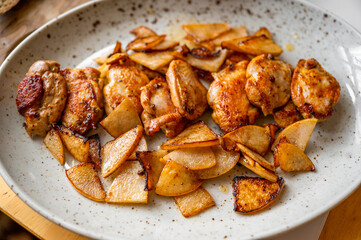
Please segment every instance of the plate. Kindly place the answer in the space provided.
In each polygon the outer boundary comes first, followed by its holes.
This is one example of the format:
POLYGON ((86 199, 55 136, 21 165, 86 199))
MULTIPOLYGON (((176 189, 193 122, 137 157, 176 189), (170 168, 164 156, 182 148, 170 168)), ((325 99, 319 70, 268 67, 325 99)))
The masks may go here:
MULTIPOLYGON (((46 218, 77 233, 96 239, 167 239, 170 235, 174 239, 210 239, 230 238, 244 239, 270 237, 298 226, 324 213, 352 193, 361 184, 361 151, 360 147, 361 137, 361 85, 361 35, 348 25, 327 12, 304 2, 280 0, 276 1, 197 1, 193 0, 183 1, 172 0, 164 1, 119 1, 113 0, 87 3, 58 17, 36 31, 23 41, 6 59, 0 69, 0 141, 0 172, 5 181, 22 200, 46 218), (197 216, 187 219, 183 218, 171 198, 160 197, 152 194, 148 205, 112 205, 90 201, 76 192, 66 178, 64 170, 45 148, 41 138, 30 139, 22 126, 23 119, 17 112, 15 102, 17 85, 33 62, 39 59, 51 59, 59 62, 63 68, 81 66, 93 64, 91 58, 109 50, 117 39, 125 44, 131 40, 129 29, 145 24, 159 33, 172 33, 174 37, 179 36, 181 24, 196 22, 227 22, 233 26, 246 25, 251 33, 266 25, 274 35, 275 41, 282 46, 289 43, 296 47, 292 52, 286 51, 280 56, 294 66, 300 58, 315 58, 339 80, 342 89, 340 100, 331 118, 317 125, 306 151, 315 164, 316 172, 291 174, 279 173, 285 178, 286 186, 281 197, 264 211, 254 215, 245 216, 234 213, 231 180, 235 175, 253 175, 239 166, 224 176, 207 182, 204 186, 215 199, 217 206, 197 216), (222 184, 228 187, 228 192, 219 191, 222 184)), ((203 118, 211 123, 209 111, 203 118)), ((157 140, 161 142, 162 136, 158 135, 157 140)))

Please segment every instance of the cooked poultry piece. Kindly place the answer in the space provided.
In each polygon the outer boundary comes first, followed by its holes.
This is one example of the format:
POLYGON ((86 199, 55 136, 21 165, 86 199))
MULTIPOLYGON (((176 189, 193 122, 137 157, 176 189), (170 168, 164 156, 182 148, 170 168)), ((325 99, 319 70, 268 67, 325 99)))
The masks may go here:
POLYGON ((181 117, 171 100, 169 87, 167 83, 163 77, 156 77, 145 86, 141 88, 142 92, 140 97, 141 103, 144 109, 141 116, 144 126, 145 131, 147 135, 151 136, 157 131, 162 130, 168 138, 172 138, 179 134, 183 130, 185 126, 188 121, 185 118, 181 117))
POLYGON ((301 120, 301 116, 299 112, 297 111, 296 107, 293 103, 291 99, 290 100, 285 106, 284 106, 278 109, 275 109, 274 114, 273 112, 274 119, 279 126, 283 128, 287 127, 287 126, 292 124, 300 120, 301 120))
POLYGON ((210 86, 207 96, 209 105, 213 110, 212 117, 215 122, 219 125, 223 132, 228 133, 238 128, 238 127, 250 124, 254 124, 260 113, 259 109, 251 105, 248 99, 245 90, 246 80, 246 71, 249 61, 241 61, 235 65, 231 65, 217 73, 212 73, 212 75, 215 79, 210 86))
POLYGON ((19 83, 16 100, 19 113, 25 117, 25 128, 30 137, 34 135, 39 135, 45 137, 46 133, 51 129, 52 125, 59 121, 66 104, 67 94, 67 88, 65 80, 59 73, 59 64, 54 61, 49 61, 41 60, 34 63, 30 68, 25 78, 19 83))
POLYGON ((171 95, 171 99, 174 105, 182 116, 190 120, 194 120, 200 117, 208 107, 207 100, 207 90, 202 84, 199 79, 197 75, 190 65, 184 61, 180 60, 173 60, 170 64, 166 76, 167 81, 170 91, 171 95))
POLYGON ((101 119, 103 115, 103 103, 101 91, 97 83, 100 75, 99 71, 91 67, 88 67, 84 69, 65 69, 60 72, 66 80, 68 91, 68 100, 62 119, 62 123, 64 126, 77 133, 82 134, 91 129, 95 129, 97 124, 101 119))
POLYGON ((340 85, 334 77, 322 68, 322 66, 314 59, 312 58, 307 60, 301 59, 298 63, 293 76, 291 88, 291 95, 294 103, 304 118, 316 118, 322 121, 330 117, 334 107, 338 102, 340 95, 340 85))
POLYGON ((290 98, 290 88, 292 77, 292 66, 274 57, 270 54, 262 54, 252 59, 247 68, 247 81, 245 89, 246 89, 247 96, 251 103, 256 106, 261 108, 264 115, 266 116, 273 113, 273 109, 280 107, 286 104, 290 98))
POLYGON ((133 62, 128 58, 127 58, 110 65, 107 77, 108 79, 108 84, 104 87, 103 91, 105 103, 105 110, 108 116, 126 97, 131 100, 136 108, 139 115, 143 111, 142 106, 140 100, 141 87, 149 83, 149 80, 146 74, 133 62))

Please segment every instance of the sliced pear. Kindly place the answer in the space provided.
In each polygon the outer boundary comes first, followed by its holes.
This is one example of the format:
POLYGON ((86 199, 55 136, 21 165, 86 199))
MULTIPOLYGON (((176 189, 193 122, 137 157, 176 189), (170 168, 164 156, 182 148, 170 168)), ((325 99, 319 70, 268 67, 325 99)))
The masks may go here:
POLYGON ((105 178, 109 176, 117 170, 120 166, 122 164, 128 159, 137 146, 140 140, 143 135, 143 129, 139 124, 137 127, 129 131, 117 138, 109 142, 103 146, 101 151, 102 165, 102 176, 105 178))
POLYGON ((266 124, 262 126, 266 129, 266 130, 270 138, 270 142, 271 144, 273 143, 275 139, 276 133, 280 128, 281 127, 276 124, 268 123, 270 124, 266 124))
POLYGON ((278 135, 271 148, 273 152, 276 145, 277 145, 282 137, 286 137, 289 142, 304 151, 310 138, 315 127, 317 123, 317 119, 306 119, 299 121, 290 125, 287 127, 278 135))
POLYGON ((129 58, 135 62, 155 71, 160 69, 165 66, 166 66, 174 59, 173 52, 171 51, 163 51, 159 52, 138 52, 130 55, 129 58))
POLYGON ((238 144, 237 142, 236 147, 237 145, 237 150, 239 150, 244 154, 242 155, 246 155, 250 157, 255 161, 257 162, 262 166, 274 172, 275 170, 275 169, 274 165, 269 162, 260 155, 257 153, 253 151, 241 144, 238 144))
POLYGON ((71 168, 65 171, 67 177, 75 189, 84 196, 92 200, 97 201, 104 201, 106 194, 99 178, 98 173, 93 163, 82 163, 71 168))
POLYGON ((188 127, 184 130, 178 135, 174 138, 169 140, 162 145, 161 148, 167 150, 172 150, 184 148, 201 147, 214 146, 219 144, 218 136, 217 136, 204 122, 200 121, 188 127))
POLYGON ((208 191, 201 187, 199 187, 199 188, 192 192, 185 195, 174 197, 174 200, 182 215, 187 218, 198 214, 216 205, 212 197, 209 193, 208 191))
POLYGON ((286 172, 303 171, 312 171, 316 170, 312 162, 308 157, 302 150, 295 146, 289 143, 280 143, 275 146, 274 157, 275 166, 279 165, 282 170, 286 172))
POLYGON ((231 28, 232 27, 228 24, 224 23, 213 23, 209 24, 194 24, 182 25, 182 27, 186 33, 194 38, 199 42, 210 40, 211 40, 230 30, 231 28))
POLYGON ((235 206, 234 210, 242 214, 252 214, 261 210, 273 203, 282 191, 284 186, 284 182, 283 178, 279 178, 276 182, 271 182, 265 179, 260 178, 256 177, 240 177, 236 176, 233 180, 233 184, 235 200, 235 206))
POLYGON ((60 136, 63 143, 72 156, 77 160, 81 162, 86 162, 88 161, 89 151, 89 143, 86 138, 81 135, 77 134, 73 132, 67 128, 61 125, 57 125, 57 130, 60 136))
POLYGON ((254 125, 248 125, 239 128, 223 136, 223 145, 226 150, 234 150, 236 147, 236 143, 239 143, 247 147, 263 156, 267 153, 270 145, 270 138, 268 132, 268 130, 262 127, 254 125))
POLYGON ((136 152, 137 158, 143 166, 147 173, 147 188, 149 191, 154 189, 158 181, 163 168, 165 164, 160 161, 160 159, 164 157, 169 152, 166 150, 159 150, 155 151, 151 151, 141 152, 136 152))
POLYGON ((199 180, 194 173, 183 166, 173 161, 168 161, 164 167, 159 178, 155 191, 156 194, 166 196, 178 196, 186 194, 195 190, 202 184, 202 180, 199 180))
POLYGON ((133 103, 127 98, 125 98, 107 117, 100 122, 100 124, 109 134, 115 138, 119 137, 122 134, 134 128, 138 125, 141 125, 141 121, 137 113, 137 111, 133 103))
POLYGON ((135 152, 148 151, 148 146, 145 138, 144 136, 144 134, 140 140, 138 145, 134 151, 129 157, 128 159, 130 160, 134 160, 137 159, 136 154, 137 153, 135 152))
POLYGON ((63 165, 65 161, 64 151, 63 144, 59 134, 53 127, 47 134, 45 138, 44 139, 44 143, 45 145, 54 157, 59 161, 61 165, 63 165))
POLYGON ((269 39, 273 39, 272 38, 270 31, 265 27, 261 27, 258 31, 253 34, 253 36, 260 36, 264 35, 265 36, 269 39))
POLYGON ((220 146, 213 146, 211 148, 216 158, 216 165, 210 168, 196 171, 195 172, 200 179, 205 179, 214 178, 222 175, 226 173, 232 169, 235 166, 239 160, 240 156, 240 154, 236 152, 230 152, 226 151, 220 146))
POLYGON ((111 203, 129 203, 148 204, 148 190, 145 190, 146 180, 144 170, 138 161, 127 161, 122 164, 117 173, 119 174, 115 178, 111 186, 105 199, 106 202, 111 203))
POLYGON ((157 36, 157 35, 154 31, 149 28, 145 26, 140 26, 136 28, 135 28, 130 31, 130 33, 134 35, 138 38, 142 38, 146 37, 157 36))
POLYGON ((89 146, 89 160, 94 163, 97 168, 100 169, 101 167, 101 148, 99 136, 100 135, 96 134, 89 137, 88 136, 89 146))
POLYGON ((221 42, 222 47, 225 48, 236 51, 252 55, 257 55, 266 54, 268 53, 273 55, 276 56, 280 55, 283 51, 281 47, 275 43, 272 39, 270 39, 264 35, 259 35, 261 36, 247 36, 230 40, 221 42))
POLYGON ((147 37, 137 38, 131 42, 127 45, 127 51, 131 50, 138 51, 148 50, 151 49, 156 46, 162 42, 163 42, 166 37, 166 35, 154 35, 156 36, 151 36, 147 37))
POLYGON ((203 147, 199 148, 195 148, 181 149, 175 150, 164 156, 163 159, 166 161, 173 161, 182 165, 191 170, 198 170, 210 168, 216 165, 216 159, 215 155, 210 147, 203 147))
POLYGON ((165 40, 151 49, 150 50, 158 51, 162 51, 171 49, 177 46, 178 44, 179 46, 179 42, 171 40, 169 40, 165 39, 165 40))
POLYGON ((211 41, 213 42, 215 46, 220 46, 223 41, 225 41, 237 38, 243 37, 248 35, 247 30, 245 26, 238 26, 240 27, 233 28, 227 32, 226 32, 211 41))
POLYGON ((247 155, 244 155, 244 157, 241 157, 239 161, 239 163, 258 175, 272 182, 276 182, 278 178, 278 176, 274 173, 270 171, 263 167, 247 155))
POLYGON ((219 55, 215 57, 210 58, 206 58, 202 59, 195 57, 190 54, 189 54, 183 59, 187 62, 192 66, 200 69, 203 70, 211 72, 216 72, 218 71, 225 60, 227 56, 227 50, 223 49, 224 50, 220 50, 219 55))

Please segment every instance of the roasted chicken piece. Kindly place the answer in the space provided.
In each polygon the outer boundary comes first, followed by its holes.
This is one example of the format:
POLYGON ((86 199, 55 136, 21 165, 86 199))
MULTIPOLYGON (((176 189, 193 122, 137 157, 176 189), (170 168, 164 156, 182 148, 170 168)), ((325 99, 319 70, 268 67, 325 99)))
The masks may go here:
POLYGON ((334 107, 338 102, 340 95, 340 85, 334 77, 322 68, 318 61, 312 58, 307 60, 301 59, 298 63, 293 75, 291 91, 292 100, 304 118, 316 118, 322 121, 330 117, 334 107))
POLYGON ((207 96, 209 105, 213 110, 212 117, 215 122, 219 125, 223 132, 228 133, 238 128, 238 127, 250 124, 254 124, 260 113, 259 109, 251 105, 248 99, 245 90, 246 80, 246 71, 249 61, 241 61, 235 65, 231 65, 217 73, 213 73, 212 75, 215 79, 210 86, 207 96))
POLYGON ((103 91, 105 103, 105 110, 108 116, 126 97, 132 101, 137 110, 138 114, 141 114, 142 110, 142 106, 140 100, 141 87, 149 83, 149 80, 146 74, 133 62, 129 58, 125 57, 121 61, 117 61, 109 66, 109 69, 107 77, 108 79, 108 84, 104 87, 103 91))
POLYGON ((290 98, 290 88, 292 77, 292 69, 291 65, 285 63, 269 54, 262 54, 252 59, 247 68, 247 81, 245 89, 248 98, 253 105, 261 108, 264 115, 266 116, 273 113, 273 109, 280 107, 286 104, 290 98))
POLYGON ((208 107, 207 100, 207 89, 203 86, 195 72, 189 64, 182 60, 173 60, 170 64, 166 76, 167 81, 170 91, 171 95, 171 99, 178 112, 184 117, 190 120, 194 120, 200 117, 208 107))
POLYGON ((25 117, 25 128, 30 137, 34 135, 39 135, 45 137, 46 133, 51 129, 52 125, 59 121, 66 104, 67 94, 67 88, 65 80, 59 73, 59 64, 54 61, 41 60, 34 63, 30 68, 25 78, 19 83, 16 100, 19 113, 25 117))
POLYGON ((101 119, 103 115, 103 101, 101 91, 97 83, 100 75, 99 71, 91 67, 88 67, 84 69, 65 69, 61 71, 62 76, 65 78, 68 90, 68 100, 62 119, 62 124, 69 129, 79 134, 83 135, 87 131, 91 129, 95 129, 97 124, 101 119))
POLYGON ((141 116, 144 126, 145 131, 147 135, 151 136, 157 131, 161 128, 162 130, 168 138, 172 138, 179 134, 183 130, 185 126, 188 121, 185 118, 181 117, 171 100, 169 87, 167 83, 163 77, 157 77, 149 82, 146 86, 142 87, 142 91, 140 97, 143 108, 144 109, 141 116))
POLYGON ((301 120, 301 116, 299 112, 297 111, 296 107, 293 103, 291 99, 290 100, 285 106, 284 106, 278 109, 275 109, 274 114, 273 112, 274 119, 279 126, 283 128, 287 127, 287 126, 292 124, 300 120, 301 120))

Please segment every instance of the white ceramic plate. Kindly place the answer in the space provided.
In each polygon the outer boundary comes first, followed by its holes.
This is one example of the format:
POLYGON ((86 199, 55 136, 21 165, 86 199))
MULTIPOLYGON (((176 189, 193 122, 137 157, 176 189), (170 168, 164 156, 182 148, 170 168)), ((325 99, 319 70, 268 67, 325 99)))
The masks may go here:
MULTIPOLYGON (((175 239, 215 239, 226 238, 239 239, 260 238, 275 235, 300 225, 320 215, 341 201, 360 185, 361 177, 360 145, 361 141, 360 91, 361 65, 361 36, 347 24, 328 13, 308 4, 283 0, 277 1, 208 1, 150 1, 146 0, 118 1, 113 0, 86 4, 55 19, 36 31, 19 45, 5 61, 0 70, 0 173, 15 193, 31 207, 50 220, 77 233, 99 239, 166 239, 171 237, 175 239), (233 199, 230 180, 236 175, 253 174, 238 166, 225 176, 206 182, 204 186, 215 199, 217 206, 188 220, 182 217, 172 199, 151 195, 149 204, 145 206, 133 205, 112 205, 90 201, 76 192, 66 178, 64 170, 45 148, 40 138, 30 139, 22 126, 23 119, 17 112, 15 102, 17 85, 33 62, 39 59, 50 59, 58 61, 63 68, 94 64, 88 58, 93 54, 98 55, 118 39, 125 45, 131 38, 129 30, 140 25, 147 25, 159 33, 180 32, 180 24, 196 22, 228 22, 234 26, 246 25, 251 33, 266 25, 274 35, 275 41, 283 46, 291 42, 296 48, 291 52, 285 51, 281 57, 295 66, 299 58, 315 58, 338 79, 342 87, 340 100, 331 118, 317 125, 306 152, 316 165, 316 171, 311 173, 279 174, 285 178, 286 186, 281 197, 267 209, 255 215, 245 216, 233 212, 233 199), (225 194, 218 189, 221 184, 228 186, 229 191, 225 194)), ((210 122, 208 112, 204 118, 210 122)))

